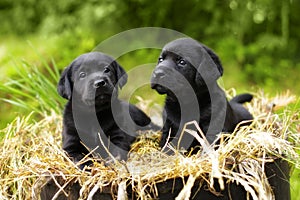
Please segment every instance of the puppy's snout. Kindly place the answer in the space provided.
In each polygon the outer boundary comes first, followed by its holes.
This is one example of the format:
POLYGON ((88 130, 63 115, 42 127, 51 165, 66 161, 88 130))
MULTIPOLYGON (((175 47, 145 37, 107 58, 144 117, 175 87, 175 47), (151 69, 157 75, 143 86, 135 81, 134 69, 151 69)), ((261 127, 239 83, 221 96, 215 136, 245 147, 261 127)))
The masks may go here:
POLYGON ((103 87, 107 85, 107 81, 104 79, 101 79, 94 81, 94 86, 93 84, 94 88, 96 88, 103 87))
POLYGON ((160 69, 158 69, 153 72, 153 77, 159 79, 164 77, 165 75, 164 71, 160 69))

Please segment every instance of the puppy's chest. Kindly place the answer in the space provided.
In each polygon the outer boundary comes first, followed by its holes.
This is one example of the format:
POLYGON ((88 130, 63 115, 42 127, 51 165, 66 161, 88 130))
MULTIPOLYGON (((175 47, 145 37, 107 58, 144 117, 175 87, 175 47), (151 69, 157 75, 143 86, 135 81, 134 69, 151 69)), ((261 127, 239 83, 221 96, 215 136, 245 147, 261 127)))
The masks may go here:
POLYGON ((185 122, 183 123, 189 122, 195 120, 198 122, 204 119, 206 119, 210 117, 210 107, 204 108, 199 108, 197 104, 197 106, 189 105, 180 106, 179 104, 166 104, 165 107, 165 114, 167 118, 171 121, 176 122, 185 122))
POLYGON ((111 129, 113 128, 115 124, 113 118, 111 114, 107 113, 102 113, 104 114, 90 115, 85 115, 81 116, 81 120, 78 120, 77 123, 75 121, 75 125, 78 125, 78 129, 80 129, 80 132, 84 132, 90 134, 99 134, 97 133, 102 132, 106 133, 111 129))

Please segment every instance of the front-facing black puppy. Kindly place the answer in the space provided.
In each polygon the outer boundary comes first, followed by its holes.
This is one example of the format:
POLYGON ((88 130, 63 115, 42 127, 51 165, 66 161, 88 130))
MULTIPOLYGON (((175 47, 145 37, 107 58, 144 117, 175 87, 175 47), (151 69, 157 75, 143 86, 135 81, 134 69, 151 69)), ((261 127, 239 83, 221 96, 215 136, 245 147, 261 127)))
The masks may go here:
MULTIPOLYGON (((242 106, 242 103, 251 101, 252 95, 248 94, 244 94, 236 96, 229 103, 226 99, 225 92, 217 85, 217 80, 223 73, 223 68, 217 55, 212 50, 200 43, 190 38, 180 38, 169 43, 164 46, 155 69, 151 78, 151 87, 156 90, 159 94, 166 94, 166 97, 163 116, 164 120, 163 133, 161 142, 161 146, 164 146, 168 139, 173 140, 179 137, 181 131, 185 123, 195 120, 199 125, 206 136, 207 140, 211 143, 216 139, 216 135, 222 132, 232 132, 241 121, 252 119, 252 115, 242 106)), ((185 148, 195 147, 200 144, 193 138, 189 139, 193 141, 183 141, 185 148)))
POLYGON ((99 52, 90 52, 82 55, 76 58, 62 73, 58 85, 58 93, 68 101, 65 107, 63 118, 63 148, 72 159, 76 162, 80 161, 83 157, 90 152, 84 147, 86 146, 92 150, 98 146, 97 151, 101 157, 106 157, 107 150, 101 148, 99 134, 101 135, 101 139, 109 150, 111 154, 120 159, 125 160, 131 144, 135 138, 134 134, 137 130, 150 129, 152 124, 150 119, 146 114, 136 107, 122 100, 118 99, 118 87, 122 88, 127 81, 127 75, 123 68, 111 57, 99 52))

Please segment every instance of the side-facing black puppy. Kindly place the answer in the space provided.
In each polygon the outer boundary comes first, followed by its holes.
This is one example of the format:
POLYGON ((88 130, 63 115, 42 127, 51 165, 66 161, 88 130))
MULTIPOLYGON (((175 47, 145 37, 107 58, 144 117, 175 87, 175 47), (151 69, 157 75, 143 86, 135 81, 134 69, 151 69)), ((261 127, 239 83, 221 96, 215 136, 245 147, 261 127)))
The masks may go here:
POLYGON ((65 107, 63 118, 63 148, 72 159, 76 162, 80 161, 85 155, 89 153, 85 146, 91 149, 98 147, 97 151, 101 157, 106 157, 106 150, 100 144, 99 132, 103 141, 113 155, 120 159, 125 160, 131 144, 135 138, 134 134, 137 130, 150 129, 152 125, 150 118, 146 114, 136 107, 124 101, 118 100, 118 87, 122 88, 127 83, 127 75, 123 68, 111 57, 99 52, 91 52, 77 57, 62 73, 58 85, 58 93, 68 101, 65 107))
MULTIPOLYGON (((244 94, 236 96, 229 103, 226 99, 225 92, 217 85, 217 80, 223 73, 223 68, 217 55, 210 49, 197 41, 190 38, 180 38, 169 43, 164 46, 155 69, 151 78, 151 87, 156 90, 159 94, 166 94, 166 97, 163 116, 164 120, 163 133, 161 142, 161 146, 164 146, 169 136, 171 140, 177 139, 185 123, 196 120, 206 136, 207 140, 211 143, 216 139, 216 135, 222 132, 232 132, 239 123, 244 120, 251 120, 252 116, 242 105, 242 103, 251 101, 252 95, 248 94, 244 94)), ((193 141, 184 141, 185 148, 196 147, 199 143, 194 139, 189 138, 193 141)))

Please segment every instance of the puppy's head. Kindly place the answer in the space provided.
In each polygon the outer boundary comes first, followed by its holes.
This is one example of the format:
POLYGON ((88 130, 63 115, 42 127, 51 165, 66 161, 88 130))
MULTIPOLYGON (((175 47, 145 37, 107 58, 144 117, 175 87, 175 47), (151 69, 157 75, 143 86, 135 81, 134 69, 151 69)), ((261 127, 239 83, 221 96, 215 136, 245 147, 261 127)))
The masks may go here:
POLYGON ((165 45, 158 60, 158 64, 152 74, 151 81, 151 85, 152 89, 156 89, 160 94, 167 94, 176 91, 184 91, 185 88, 189 86, 197 90, 197 88, 201 88, 201 86, 209 84, 216 81, 223 73, 223 69, 220 61, 218 57, 212 50, 198 42, 190 38, 180 38, 169 43, 165 45))
POLYGON ((90 52, 82 55, 78 57, 67 67, 65 69, 61 75, 58 85, 58 93, 63 97, 69 100, 76 94, 80 101, 89 106, 96 104, 102 104, 107 103, 111 100, 113 93, 114 88, 119 86, 121 88, 126 84, 127 80, 127 75, 123 68, 112 58, 102 53, 98 52, 90 52))

